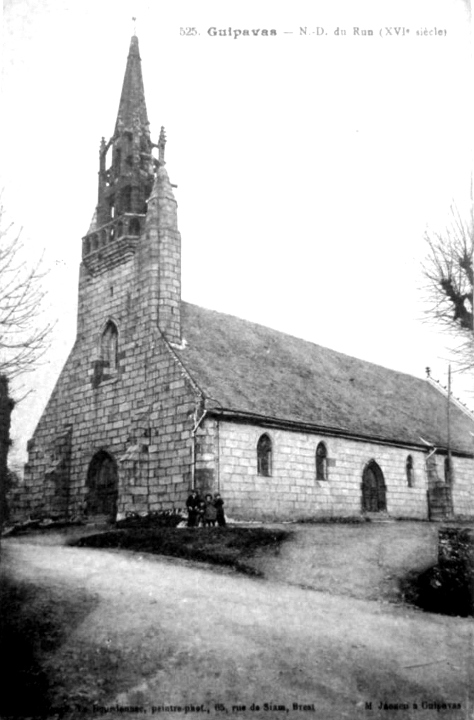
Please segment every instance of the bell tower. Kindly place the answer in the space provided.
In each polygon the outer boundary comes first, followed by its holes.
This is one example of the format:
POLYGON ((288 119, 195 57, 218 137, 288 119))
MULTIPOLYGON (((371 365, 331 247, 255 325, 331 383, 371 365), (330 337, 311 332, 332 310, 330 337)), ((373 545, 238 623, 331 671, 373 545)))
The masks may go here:
POLYGON ((138 322, 157 327, 169 342, 181 343, 181 240, 177 224, 177 204, 166 168, 165 156, 166 136, 162 126, 157 144, 151 141, 143 84, 138 38, 134 34, 131 39, 114 132, 108 143, 103 137, 100 145, 98 183, 98 202, 90 228, 82 241, 82 258, 79 290, 78 329, 84 333, 87 326, 94 331, 112 317, 127 323, 130 317, 135 317, 134 326, 138 322))
POLYGON ((108 141, 102 138, 99 151, 98 202, 91 226, 83 241, 83 261, 91 273, 101 269, 104 259, 109 266, 132 255, 144 226, 147 204, 154 182, 154 170, 157 163, 152 154, 153 144, 151 140, 145 99, 138 40, 134 34, 131 39, 114 133, 108 141))

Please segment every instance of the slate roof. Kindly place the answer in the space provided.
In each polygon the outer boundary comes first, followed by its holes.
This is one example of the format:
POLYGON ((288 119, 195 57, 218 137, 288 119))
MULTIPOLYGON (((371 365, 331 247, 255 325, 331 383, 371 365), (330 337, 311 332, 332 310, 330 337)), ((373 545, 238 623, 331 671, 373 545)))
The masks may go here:
MULTIPOLYGON (((254 323, 182 302, 182 334, 185 344, 177 353, 186 368, 205 395, 219 408, 304 425, 310 425, 343 433, 405 444, 422 445, 421 437, 440 448, 447 447, 447 402, 445 397, 427 381, 360 360, 254 323)), ((453 403, 451 409, 451 443, 453 451, 474 454, 474 422, 453 403)))

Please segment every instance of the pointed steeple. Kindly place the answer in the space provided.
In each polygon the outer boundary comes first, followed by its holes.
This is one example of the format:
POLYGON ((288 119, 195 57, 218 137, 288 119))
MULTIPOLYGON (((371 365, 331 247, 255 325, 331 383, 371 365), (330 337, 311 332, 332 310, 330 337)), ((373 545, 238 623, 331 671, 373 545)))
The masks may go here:
POLYGON ((138 217, 132 222, 132 216, 144 216, 146 212, 146 202, 153 186, 155 161, 152 156, 153 144, 150 137, 139 51, 138 39, 135 33, 131 39, 114 133, 108 142, 102 140, 100 150, 99 179, 97 214, 97 224, 98 230, 105 225, 117 224, 117 228, 108 228, 105 234, 112 237, 121 237, 121 235, 137 235, 137 228, 142 227, 142 220, 138 217))
POLYGON ((115 129, 116 134, 125 129, 131 129, 138 124, 144 127, 148 127, 148 120, 145 99, 138 40, 137 36, 134 34, 131 39, 130 46, 124 78, 115 129))

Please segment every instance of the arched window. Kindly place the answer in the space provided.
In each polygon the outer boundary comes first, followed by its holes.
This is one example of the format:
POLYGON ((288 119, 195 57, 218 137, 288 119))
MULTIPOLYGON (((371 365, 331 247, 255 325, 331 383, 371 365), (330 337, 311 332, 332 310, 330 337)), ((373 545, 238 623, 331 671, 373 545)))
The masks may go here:
POLYGON ((406 461, 406 475, 407 483, 408 487, 413 487, 414 483, 414 476, 413 457, 410 455, 408 455, 406 461))
POLYGON ((272 470, 272 443, 270 438, 265 432, 259 439, 257 446, 257 466, 258 474, 264 476, 271 476, 272 470))
POLYGON ((109 320, 103 332, 101 339, 101 358, 105 367, 110 371, 114 372, 117 368, 118 350, 118 333, 116 325, 111 321, 109 320))
POLYGON ((327 480, 328 476, 327 467, 327 450, 326 446, 324 442, 320 442, 317 447, 316 452, 316 480, 327 480))

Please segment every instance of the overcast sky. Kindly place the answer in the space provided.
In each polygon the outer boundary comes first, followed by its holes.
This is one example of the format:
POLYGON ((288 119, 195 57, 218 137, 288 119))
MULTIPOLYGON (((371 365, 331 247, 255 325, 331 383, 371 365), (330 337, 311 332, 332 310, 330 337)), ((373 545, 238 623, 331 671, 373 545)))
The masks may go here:
MULTIPOLYGON (((23 230, 23 239, 32 257, 42 253, 49 268, 47 314, 58 321, 46 362, 28 381, 35 389, 15 410, 14 437, 17 457, 30 436, 74 340, 81 238, 87 231, 96 202, 99 142, 113 133, 134 16, 139 39, 149 120, 155 142, 162 124, 167 129, 167 168, 176 190, 182 244, 183 300, 243 317, 381 365, 423 377, 427 365, 434 376, 446 382, 449 340, 423 321, 421 261, 425 252, 423 237, 426 228, 441 229, 446 223, 453 200, 463 210, 468 204, 473 154, 472 66, 469 4, 461 0, 375 0, 342 2, 295 0, 290 3, 233 1, 5 0, 3 33, 2 144, 1 180, 7 213, 23 230), (275 35, 234 36, 236 30, 276 30, 275 35), (233 31, 229 36, 212 35, 213 28, 233 31), (197 35, 182 35, 179 28, 196 28, 197 35), (406 28, 390 35, 386 28, 406 28)), ((454 392, 467 400, 469 380, 454 376, 454 392)))

